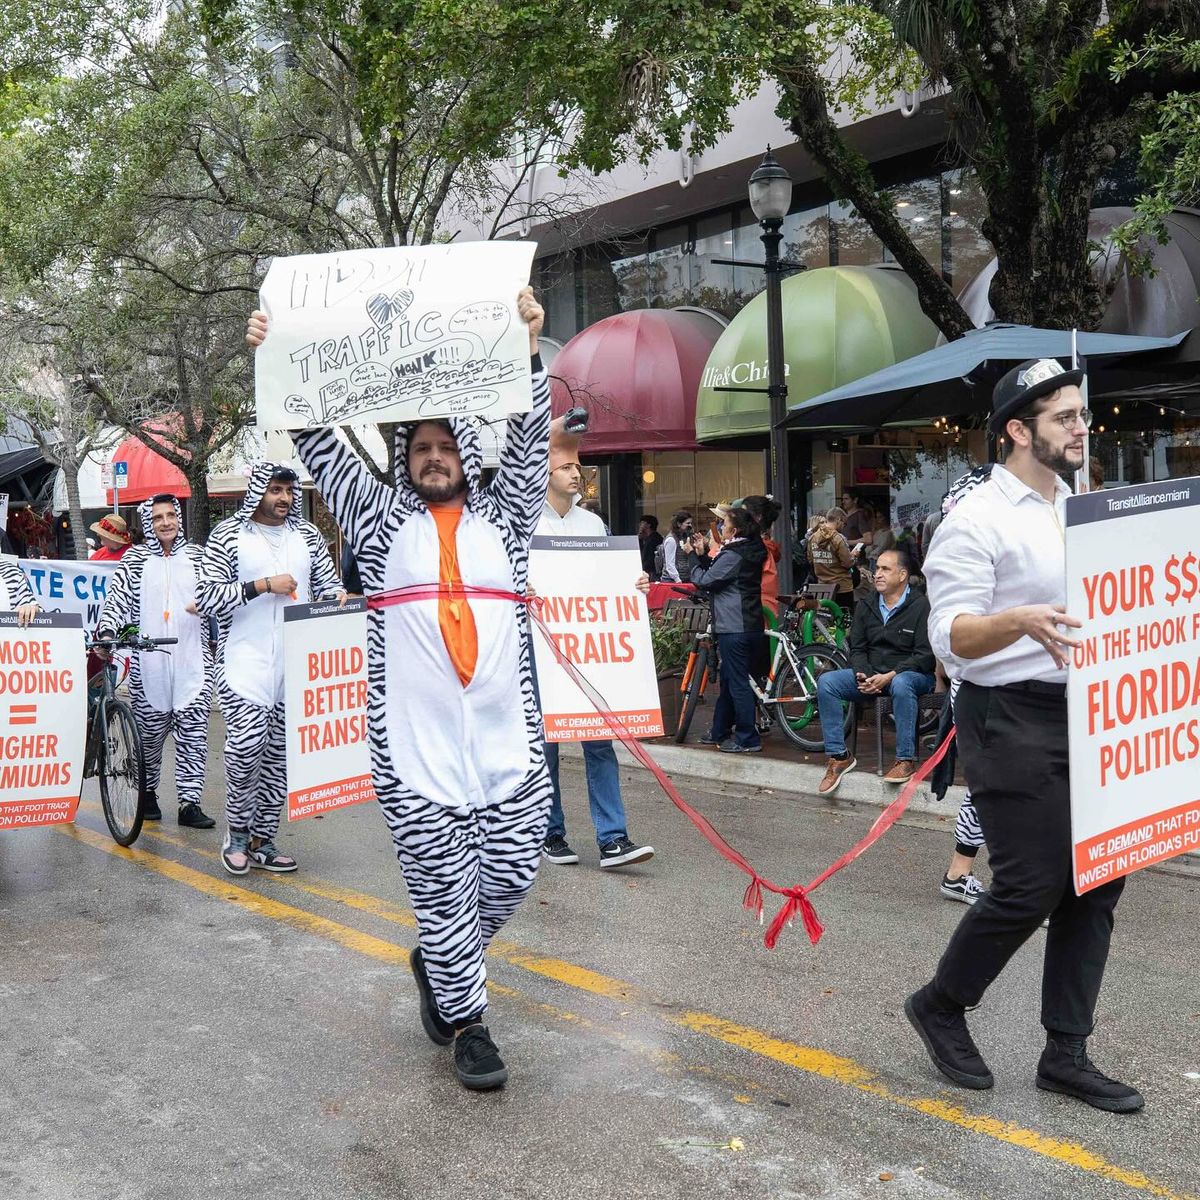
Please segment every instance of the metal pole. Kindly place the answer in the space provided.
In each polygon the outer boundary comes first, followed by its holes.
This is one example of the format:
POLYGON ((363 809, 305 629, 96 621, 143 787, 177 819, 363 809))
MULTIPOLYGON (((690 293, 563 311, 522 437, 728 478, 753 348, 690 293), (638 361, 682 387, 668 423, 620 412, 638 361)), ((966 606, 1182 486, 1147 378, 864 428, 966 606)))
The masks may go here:
POLYGON ((786 429, 783 424, 787 409, 787 400, 781 287, 784 271, 780 269, 781 219, 770 218, 761 222, 761 239, 764 244, 767 304, 767 351, 771 473, 772 493, 782 509, 779 529, 780 561, 778 565, 779 591, 784 594, 792 593, 793 575, 792 551, 793 543, 791 491, 786 429))
MULTIPOLYGON (((1085 494, 1091 491, 1090 480, 1090 432, 1085 431, 1083 446, 1084 452, 1082 466, 1074 473, 1074 488, 1075 494, 1085 494)), ((1077 369, 1081 366, 1077 344, 1077 330, 1072 328, 1072 368, 1077 369)), ((1081 394, 1085 410, 1089 406, 1088 383, 1086 375, 1081 382, 1081 394)), ((1083 364, 1086 373, 1086 359, 1083 364)))

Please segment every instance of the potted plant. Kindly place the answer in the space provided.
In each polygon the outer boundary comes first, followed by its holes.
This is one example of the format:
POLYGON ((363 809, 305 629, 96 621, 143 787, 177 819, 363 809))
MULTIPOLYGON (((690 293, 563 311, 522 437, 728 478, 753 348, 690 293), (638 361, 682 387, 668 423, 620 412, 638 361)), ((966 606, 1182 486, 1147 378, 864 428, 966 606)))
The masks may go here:
POLYGON ((653 654, 659 686, 660 703, 665 727, 669 733, 674 731, 678 723, 680 711, 680 681, 695 635, 685 624, 661 614, 651 614, 650 625, 653 654))

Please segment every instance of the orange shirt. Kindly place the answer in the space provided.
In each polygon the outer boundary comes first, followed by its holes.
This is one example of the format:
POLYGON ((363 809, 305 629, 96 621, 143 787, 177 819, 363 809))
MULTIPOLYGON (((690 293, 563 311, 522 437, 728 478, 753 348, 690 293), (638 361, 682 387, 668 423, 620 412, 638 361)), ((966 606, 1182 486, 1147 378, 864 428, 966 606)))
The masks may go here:
MULTIPOLYGON (((439 599, 439 625, 450 659, 462 684, 465 688, 473 678, 478 656, 478 643, 476 626, 470 604, 464 599, 439 599)), ((439 544, 439 586, 463 585, 457 557, 456 531, 462 514, 462 508, 437 507, 430 505, 430 511, 437 525, 439 544)))

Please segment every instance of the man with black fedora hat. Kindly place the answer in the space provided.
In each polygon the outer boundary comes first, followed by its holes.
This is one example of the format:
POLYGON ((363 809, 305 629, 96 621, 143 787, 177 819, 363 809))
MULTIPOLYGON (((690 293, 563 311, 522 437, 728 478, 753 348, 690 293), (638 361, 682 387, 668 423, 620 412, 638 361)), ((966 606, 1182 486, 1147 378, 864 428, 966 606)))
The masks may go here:
POLYGON ((1064 476, 1085 465, 1086 431, 1091 422, 1080 388, 1084 372, 1064 369, 1054 358, 1027 361, 1005 374, 994 390, 989 429, 1010 447, 1005 464, 994 468, 988 485, 966 495, 940 525, 924 567, 931 607, 929 630, 933 650, 959 685, 955 708, 961 760, 989 849, 992 885, 965 914, 929 983, 909 997, 904 1008, 937 1068, 960 1087, 991 1088, 994 1079, 968 1031, 964 1011, 977 1005, 1012 956, 1048 916, 1040 1015, 1048 1038, 1035 1073, 1038 1088, 1076 1097, 1107 1112, 1133 1112, 1144 1105, 1137 1090, 1108 1077, 1093 1065, 1086 1053, 1123 878, 1076 897, 1072 877, 1066 686, 1068 661, 1081 621, 1065 612, 1064 476))

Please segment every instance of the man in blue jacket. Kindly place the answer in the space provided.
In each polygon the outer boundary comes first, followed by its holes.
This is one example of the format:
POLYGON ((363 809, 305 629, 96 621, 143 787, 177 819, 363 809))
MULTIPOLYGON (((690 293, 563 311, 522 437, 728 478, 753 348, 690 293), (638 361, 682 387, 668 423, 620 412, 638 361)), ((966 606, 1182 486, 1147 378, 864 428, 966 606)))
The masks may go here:
POLYGON ((910 585, 911 561, 903 549, 884 550, 878 558, 874 578, 875 600, 861 602, 856 608, 849 641, 851 668, 824 673, 818 680, 818 706, 828 761, 826 773, 818 787, 819 794, 830 794, 838 788, 842 776, 858 765, 844 745, 843 704, 863 701, 883 694, 891 697, 896 727, 896 761, 884 776, 885 782, 900 784, 909 779, 915 770, 918 699, 935 687, 935 660, 928 634, 929 603, 925 595, 910 585))

